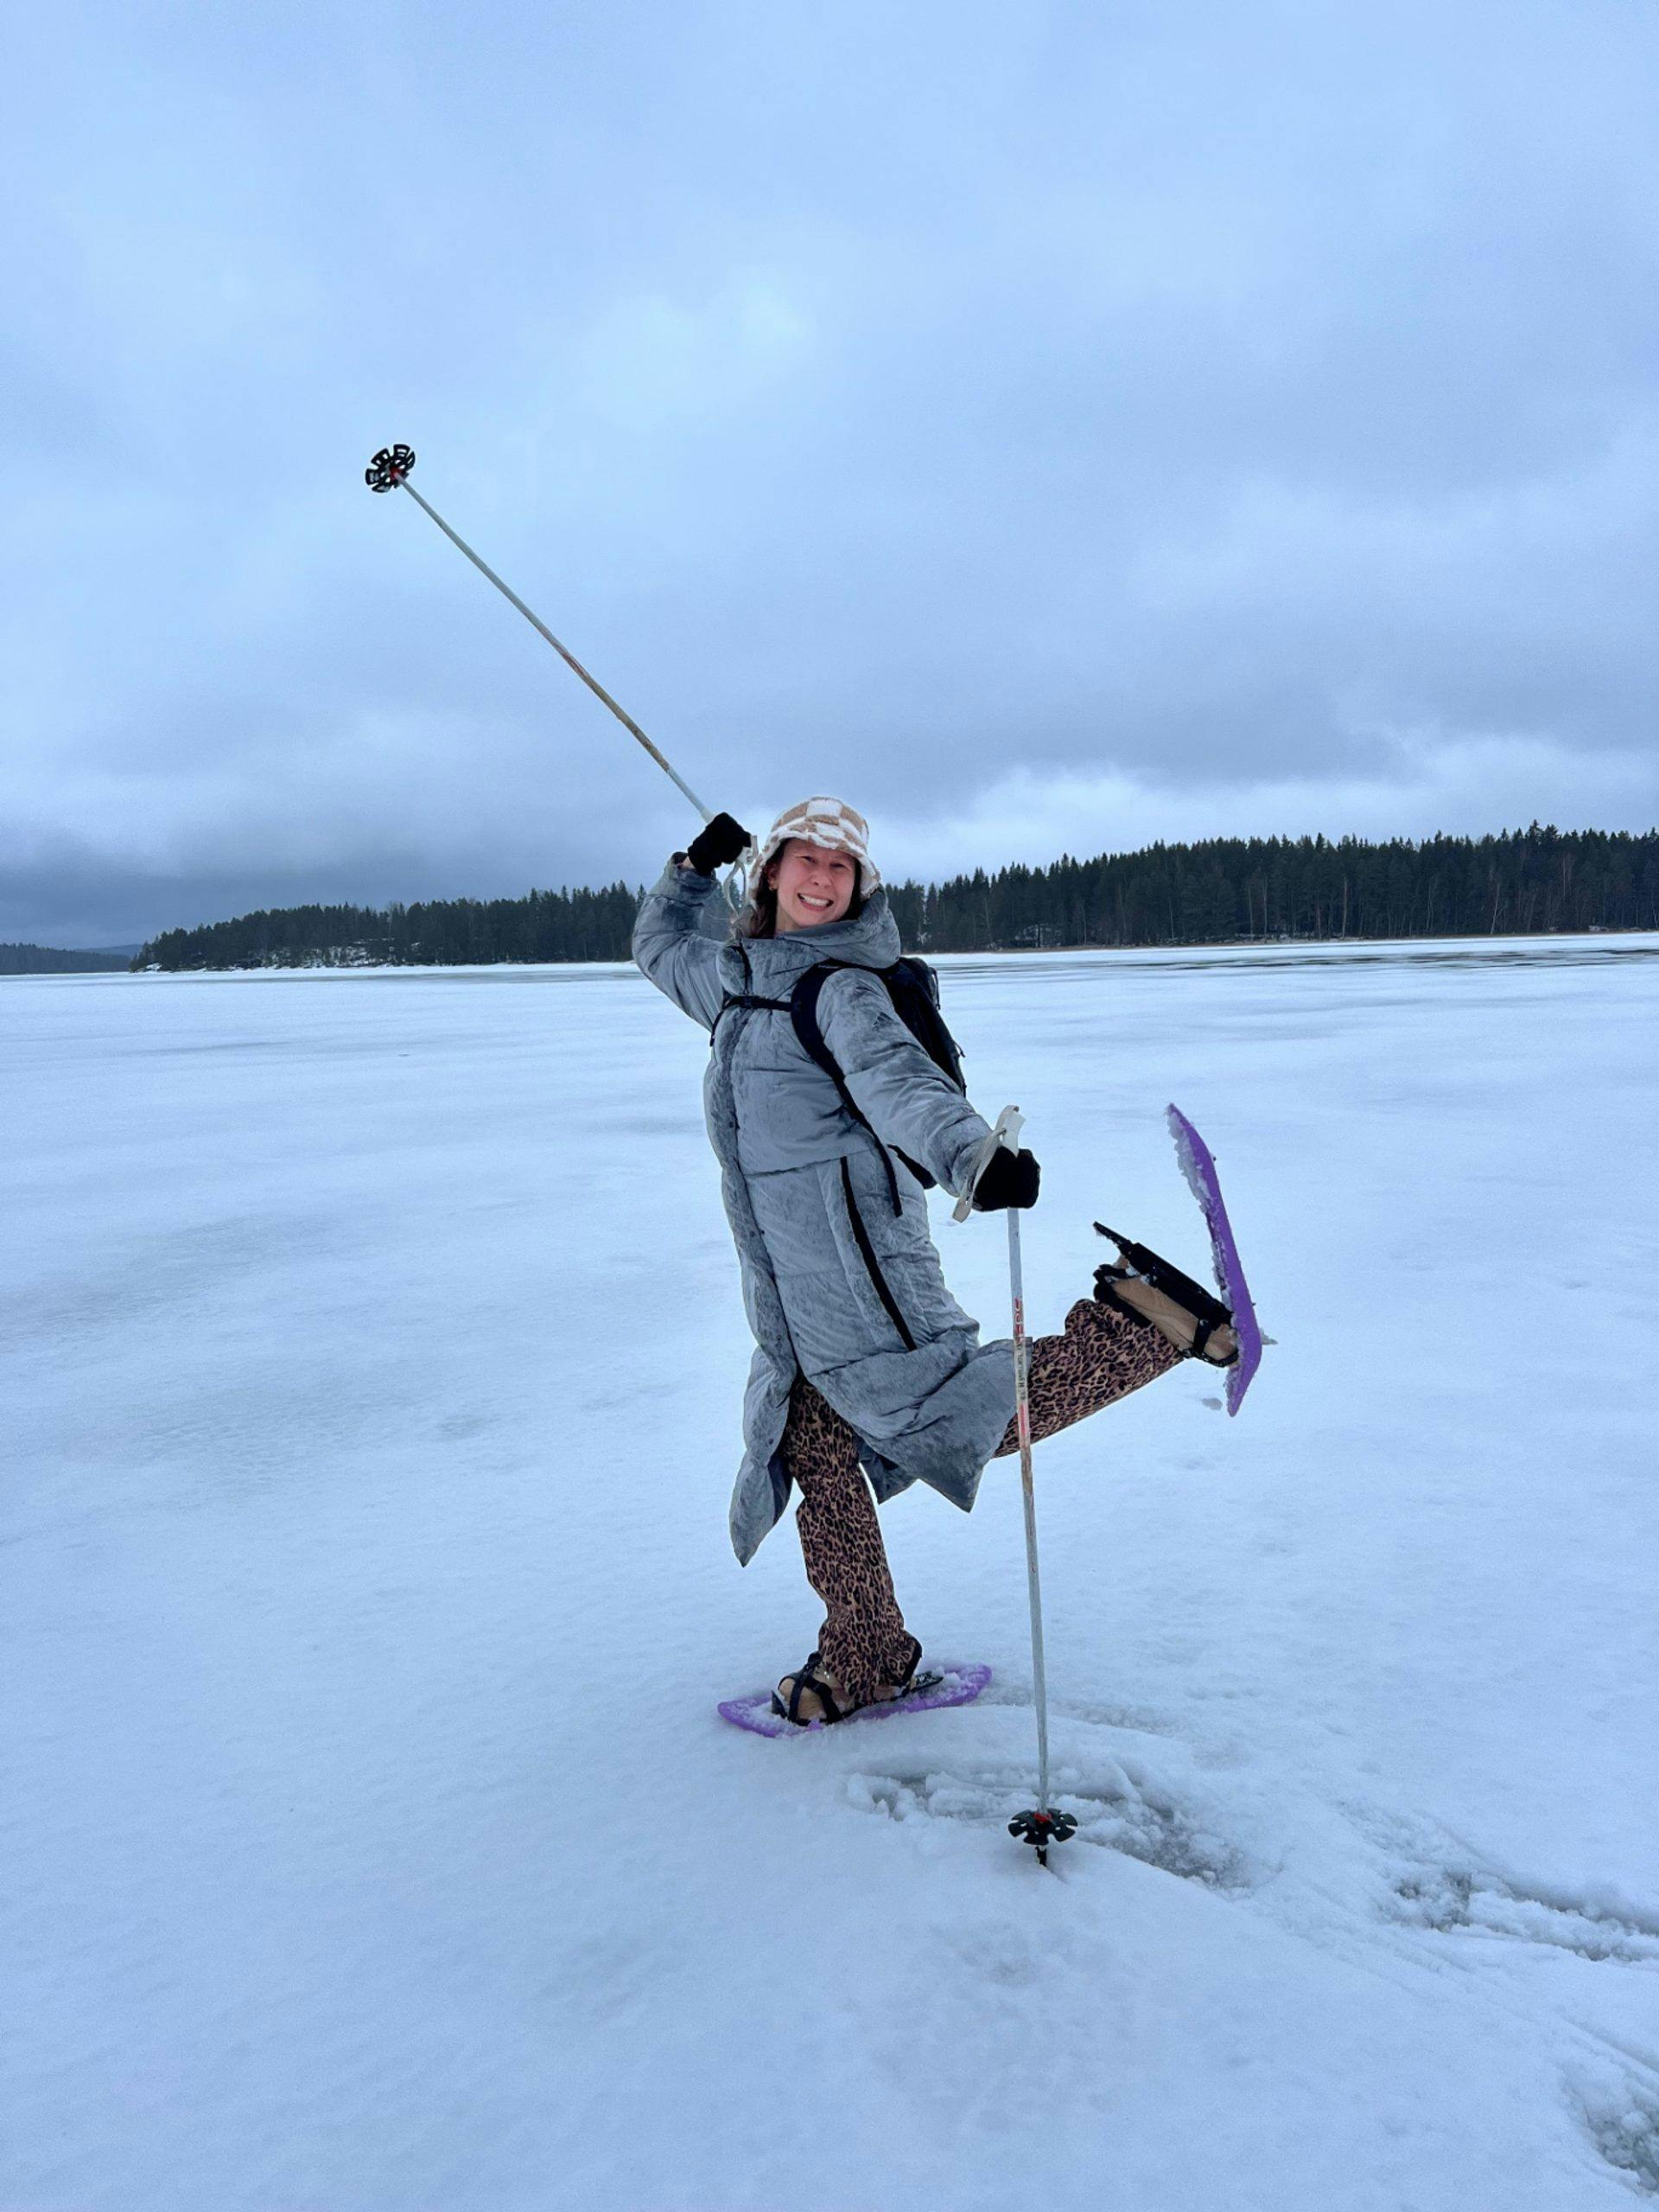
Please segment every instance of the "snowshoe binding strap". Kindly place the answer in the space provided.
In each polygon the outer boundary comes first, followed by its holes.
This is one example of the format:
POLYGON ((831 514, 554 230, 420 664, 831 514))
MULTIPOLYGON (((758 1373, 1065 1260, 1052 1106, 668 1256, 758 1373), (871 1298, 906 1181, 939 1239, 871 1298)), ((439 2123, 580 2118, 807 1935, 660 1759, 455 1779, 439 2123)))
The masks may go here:
POLYGON ((896 1703, 906 1698, 927 1693, 941 1686, 945 1678, 942 1672, 920 1670, 922 1648, 918 1641, 912 1637, 912 1653, 907 1671, 901 1681, 887 1685, 878 1694, 879 1701, 896 1703))
MULTIPOLYGON (((1193 1319, 1196 1332, 1187 1356, 1205 1358, 1207 1346, 1217 1328, 1233 1325, 1234 1315, 1218 1298, 1150 1249, 1096 1222, 1094 1228, 1116 1246, 1123 1266, 1103 1265, 1096 1270, 1096 1295, 1103 1301, 1146 1323, 1149 1318, 1116 1294, 1116 1286, 1129 1277, 1141 1280, 1184 1309, 1193 1319)), ((1237 1349, 1229 1362, 1205 1359, 1208 1365, 1230 1365, 1237 1363, 1237 1349)))
POLYGON ((825 1726, 840 1721, 847 1716, 837 1699, 834 1684, 818 1672, 821 1653, 815 1649, 794 1675, 785 1678, 790 1686, 786 1700, 778 1691, 772 1698, 772 1711, 795 1726, 807 1728, 821 1721, 825 1726), (818 1699, 822 1710, 817 1713, 803 1717, 799 1708, 803 1696, 809 1692, 818 1699))
MULTIPOLYGON (((893 1687, 893 1695, 896 1698, 911 1694, 916 1688, 918 1681, 918 1672, 922 1656, 921 1643, 912 1636, 909 1638, 912 1648, 910 1656, 900 1681, 893 1687)), ((935 1681, 943 1678, 934 1677, 935 1681)))

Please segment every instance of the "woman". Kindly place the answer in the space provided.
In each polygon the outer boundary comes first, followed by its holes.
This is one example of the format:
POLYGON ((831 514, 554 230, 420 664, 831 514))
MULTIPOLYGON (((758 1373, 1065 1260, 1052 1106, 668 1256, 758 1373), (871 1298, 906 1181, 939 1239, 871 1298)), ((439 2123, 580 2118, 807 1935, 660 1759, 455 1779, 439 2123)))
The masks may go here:
MULTIPOLYGON (((874 1504, 919 1479, 968 1510, 988 1460, 1016 1450, 1012 1344, 979 1342, 978 1328, 945 1287, 913 1161, 953 1196, 963 1195, 990 1131, 899 1018, 880 975, 902 952, 861 815, 840 800, 815 797, 785 810, 762 841, 749 876, 750 901, 721 944, 706 931, 717 868, 739 858, 752 841, 730 816, 720 815, 669 866, 641 906, 632 939, 635 961, 662 991, 713 1033, 703 1097, 756 1344, 744 1408, 745 1452, 731 1503, 731 1541, 746 1564, 799 1488, 798 1526, 808 1579, 827 1609, 817 1649, 779 1685, 774 1708, 797 1725, 830 1720, 911 1687, 922 1654, 896 1603, 874 1504), (798 1039, 789 1009, 791 990, 809 969, 830 961, 817 1018, 854 1107, 798 1039)), ((1237 1357, 1229 1313, 1192 1285, 1179 1301, 1120 1268, 1099 1268, 1095 1296, 1072 1306, 1063 1333, 1028 1346, 1033 1438, 1054 1433, 1197 1353, 1222 1366, 1237 1357)), ((996 1151, 973 1192, 982 1211, 1034 1204, 1040 1174, 1033 1155, 996 1151)))

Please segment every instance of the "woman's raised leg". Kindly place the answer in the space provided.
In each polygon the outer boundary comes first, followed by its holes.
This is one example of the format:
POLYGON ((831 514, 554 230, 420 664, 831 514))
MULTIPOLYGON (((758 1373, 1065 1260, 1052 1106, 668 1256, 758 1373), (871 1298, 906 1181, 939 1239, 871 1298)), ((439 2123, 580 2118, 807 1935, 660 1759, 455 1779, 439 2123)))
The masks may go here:
MULTIPOLYGON (((1079 1300, 1067 1315, 1063 1334, 1031 1339, 1027 1349, 1031 1430, 1033 1443, 1068 1427, 1181 1363, 1186 1355, 1157 1327, 1096 1300, 1079 1300)), ((1018 1450, 1017 1425, 1012 1420, 993 1457, 1008 1456, 1018 1450)))

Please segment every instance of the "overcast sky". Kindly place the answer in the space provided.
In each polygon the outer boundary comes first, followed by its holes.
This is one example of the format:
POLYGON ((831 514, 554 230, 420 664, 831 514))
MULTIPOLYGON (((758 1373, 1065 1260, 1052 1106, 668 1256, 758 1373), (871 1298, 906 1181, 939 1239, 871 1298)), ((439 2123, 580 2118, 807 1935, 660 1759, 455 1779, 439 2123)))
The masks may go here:
POLYGON ((404 496, 370 496, 363 465, 389 439, 416 446, 420 487, 629 707, 703 798, 757 824, 810 791, 859 804, 891 876, 1227 832, 1421 834, 1525 824, 1645 829, 1659 820, 1654 601, 1659 536, 1659 9, 1649 0, 1488 4, 528 4, 120 6, 27 10, 0 69, 0 445, 6 558, 0 938, 86 946, 309 897, 365 901, 649 877, 695 823, 661 773, 404 496))

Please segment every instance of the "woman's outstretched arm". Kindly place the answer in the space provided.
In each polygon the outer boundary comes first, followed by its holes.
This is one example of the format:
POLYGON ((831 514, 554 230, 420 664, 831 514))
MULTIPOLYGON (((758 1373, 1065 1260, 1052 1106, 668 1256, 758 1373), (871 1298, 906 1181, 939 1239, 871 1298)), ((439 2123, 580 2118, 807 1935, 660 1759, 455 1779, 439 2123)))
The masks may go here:
POLYGON ((709 900, 717 891, 715 878, 698 873, 677 854, 641 903, 632 932, 632 957, 647 977, 688 1015, 711 1029, 719 1012, 723 993, 715 970, 719 944, 701 931, 709 900))
POLYGON ((962 1195, 989 1133, 988 1126, 931 1058, 898 1015, 882 981, 867 970, 838 970, 825 982, 818 1007, 823 1033, 857 1106, 882 1141, 923 1165, 952 1195, 962 1195))

